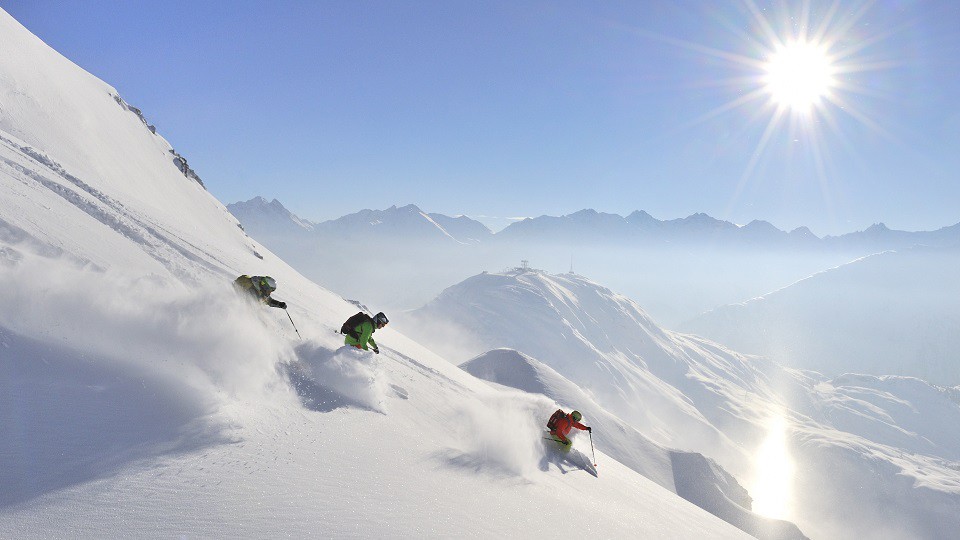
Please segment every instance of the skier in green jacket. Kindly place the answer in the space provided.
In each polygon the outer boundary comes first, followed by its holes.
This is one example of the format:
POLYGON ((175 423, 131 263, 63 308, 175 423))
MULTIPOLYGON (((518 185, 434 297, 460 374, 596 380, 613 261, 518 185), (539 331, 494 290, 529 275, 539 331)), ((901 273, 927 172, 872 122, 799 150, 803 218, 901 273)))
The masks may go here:
POLYGON ((341 330, 346 336, 344 341, 345 345, 352 346, 364 350, 368 350, 372 349, 375 354, 379 354, 379 349, 375 341, 372 336, 375 331, 381 329, 387 325, 389 321, 383 312, 379 312, 372 318, 361 312, 347 319, 341 330))

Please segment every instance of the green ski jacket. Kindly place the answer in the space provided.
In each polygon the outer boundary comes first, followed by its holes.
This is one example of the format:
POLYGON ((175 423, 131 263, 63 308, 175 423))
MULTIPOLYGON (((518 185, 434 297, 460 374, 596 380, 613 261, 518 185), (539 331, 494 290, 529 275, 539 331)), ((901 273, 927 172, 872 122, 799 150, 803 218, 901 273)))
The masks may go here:
POLYGON ((368 342, 371 347, 377 348, 377 344, 371 335, 376 331, 373 323, 369 321, 366 321, 355 327, 356 334, 359 335, 359 339, 355 339, 352 335, 347 334, 344 341, 345 345, 358 346, 364 350, 368 350, 368 342))

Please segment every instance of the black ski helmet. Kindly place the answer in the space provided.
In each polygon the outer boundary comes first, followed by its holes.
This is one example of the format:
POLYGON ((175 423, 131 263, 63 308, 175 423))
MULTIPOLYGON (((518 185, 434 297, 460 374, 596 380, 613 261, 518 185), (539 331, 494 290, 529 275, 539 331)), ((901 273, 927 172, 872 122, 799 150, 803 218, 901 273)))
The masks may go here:
POLYGON ((264 292, 268 294, 276 290, 277 286, 275 279, 269 276, 263 276, 254 282, 256 287, 259 291, 264 292))
POLYGON ((379 327, 384 326, 390 322, 383 312, 379 312, 374 316, 373 320, 375 325, 379 327))

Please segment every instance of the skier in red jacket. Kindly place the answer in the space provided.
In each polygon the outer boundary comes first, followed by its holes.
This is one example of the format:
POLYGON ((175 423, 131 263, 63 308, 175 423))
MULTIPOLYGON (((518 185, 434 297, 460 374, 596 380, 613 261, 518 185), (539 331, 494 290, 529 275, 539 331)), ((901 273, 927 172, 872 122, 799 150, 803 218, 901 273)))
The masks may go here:
POLYGON ((551 436, 559 443, 565 447, 569 447, 572 443, 566 435, 575 427, 580 430, 585 430, 592 433, 592 428, 579 423, 582 418, 581 412, 575 410, 568 415, 559 408, 551 417, 548 421, 547 426, 550 430, 551 436))

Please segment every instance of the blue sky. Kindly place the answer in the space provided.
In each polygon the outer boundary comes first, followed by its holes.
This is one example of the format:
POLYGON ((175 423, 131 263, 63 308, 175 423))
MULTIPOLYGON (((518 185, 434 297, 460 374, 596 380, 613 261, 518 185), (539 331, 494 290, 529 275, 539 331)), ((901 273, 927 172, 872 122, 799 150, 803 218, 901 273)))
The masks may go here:
POLYGON ((701 212, 740 223, 762 218, 785 230, 806 224, 818 235, 846 233, 879 222, 905 230, 933 229, 960 222, 960 2, 894 0, 841 2, 831 15, 831 2, 719 2, 411 1, 187 2, 0 0, 0 6, 58 51, 114 87, 144 114, 190 163, 213 194, 226 204, 260 195, 277 199, 301 217, 317 221, 368 208, 414 203, 426 211, 496 217, 559 215, 587 208, 624 215, 640 208, 663 220, 701 212), (822 29, 832 65, 842 66, 830 95, 805 112, 784 107, 774 123, 775 107, 763 90, 764 62, 773 57, 772 36, 787 43, 805 28, 822 29))

